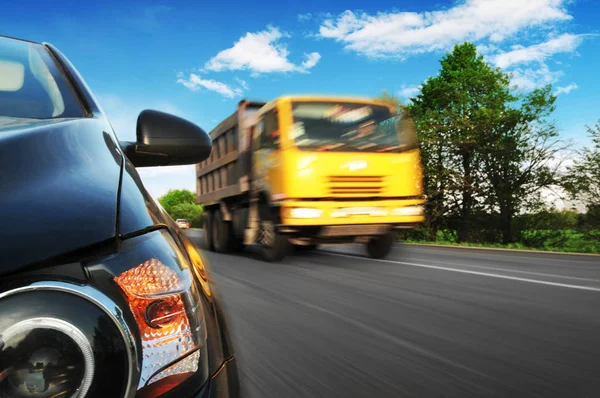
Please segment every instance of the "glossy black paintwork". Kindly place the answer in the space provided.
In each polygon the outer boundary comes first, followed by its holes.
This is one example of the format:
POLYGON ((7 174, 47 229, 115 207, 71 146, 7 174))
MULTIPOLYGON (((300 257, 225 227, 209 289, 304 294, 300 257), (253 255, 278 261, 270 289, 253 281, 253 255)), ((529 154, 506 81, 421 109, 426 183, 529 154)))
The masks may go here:
POLYGON ((126 157, 125 160, 121 185, 121 189, 119 213, 119 232, 121 236, 134 233, 157 224, 164 224, 170 218, 159 205, 150 195, 145 188, 137 171, 130 161, 126 157))
POLYGON ((110 127, 102 119, 83 118, 59 122, 43 123, 38 122, 0 131, 0 185, 1 189, 0 202, 1 215, 0 220, 0 274, 14 270, 22 266, 103 241, 115 237, 117 221, 117 200, 121 165, 118 147, 108 132, 110 127))

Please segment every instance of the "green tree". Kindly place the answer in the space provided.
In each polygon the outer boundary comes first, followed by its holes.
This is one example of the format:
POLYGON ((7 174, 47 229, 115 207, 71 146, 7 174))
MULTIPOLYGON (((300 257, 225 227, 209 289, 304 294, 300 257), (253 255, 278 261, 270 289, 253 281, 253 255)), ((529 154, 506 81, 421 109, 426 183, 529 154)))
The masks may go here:
POLYGON ((592 140, 592 145, 578 152, 579 157, 574 162, 572 166, 568 168, 563 181, 563 186, 572 198, 584 204, 592 214, 596 213, 600 207, 600 119, 594 127, 586 126, 588 134, 592 140))
POLYGON ((398 111, 400 111, 402 106, 402 102, 401 102, 400 98, 396 97, 393 93, 391 95, 387 90, 383 90, 379 95, 374 97, 374 99, 383 102, 392 106, 398 111))
POLYGON ((195 199, 195 195, 189 190, 184 189, 182 190, 170 190, 169 192, 158 199, 161 205, 165 210, 174 220, 182 218, 187 220, 191 223, 192 227, 202 227, 202 214, 203 210, 202 206, 196 204, 195 199))
POLYGON ((184 203, 196 204, 194 192, 184 189, 181 190, 170 190, 164 195, 158 199, 162 207, 170 214, 173 208, 178 205, 184 203))
MULTIPOLYGON (((420 139, 425 177, 424 182, 425 192, 428 198, 428 210, 431 221, 437 223, 443 217, 451 213, 461 218, 458 231, 458 241, 465 241, 468 237, 473 215, 481 192, 482 178, 480 148, 486 141, 485 132, 489 132, 497 123, 515 97, 510 92, 509 77, 498 69, 490 66, 477 53, 475 45, 468 43, 454 46, 453 51, 442 58, 440 72, 435 76, 428 79, 422 86, 421 93, 411 100, 410 111, 415 120, 420 139)), ((438 226, 433 226, 434 233, 438 226)))
POLYGON ((493 122, 484 133, 484 141, 481 149, 482 169, 488 188, 485 197, 491 211, 500 211, 500 227, 504 244, 513 242, 513 221, 516 214, 527 206, 528 202, 539 200, 541 190, 558 184, 560 163, 558 154, 564 149, 555 125, 545 119, 554 111, 556 98, 552 93, 552 87, 549 85, 543 88, 535 90, 521 98, 521 105, 518 109, 507 108, 502 114, 494 116, 493 122))
POLYGON ((590 228, 596 229, 600 229, 600 204, 591 204, 588 205, 586 214, 585 214, 583 222, 585 227, 590 228))
POLYGON ((181 218, 186 219, 190 222, 191 226, 198 228, 202 227, 202 215, 203 211, 202 206, 196 204, 190 203, 179 203, 172 208, 169 214, 172 218, 176 220, 181 218))

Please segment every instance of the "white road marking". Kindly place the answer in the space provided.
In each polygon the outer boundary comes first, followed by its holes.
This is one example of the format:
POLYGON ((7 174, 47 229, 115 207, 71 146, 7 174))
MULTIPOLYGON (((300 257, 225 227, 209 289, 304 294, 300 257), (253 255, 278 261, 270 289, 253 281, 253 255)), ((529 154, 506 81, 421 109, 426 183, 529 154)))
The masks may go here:
POLYGON ((453 265, 470 268, 476 268, 493 270, 497 271, 501 271, 534 275, 551 277, 552 278, 558 278, 578 280, 593 282, 600 282, 600 280, 598 279, 587 278, 566 276, 562 275, 554 274, 543 273, 528 271, 524 271, 507 268, 490 267, 477 265, 472 265, 462 264, 450 262, 445 262, 434 260, 426 260, 429 262, 446 264, 449 265, 453 265))
POLYGON ((374 259, 352 255, 348 255, 339 253, 327 252, 321 252, 324 254, 342 257, 358 259, 362 259, 380 262, 407 265, 417 267, 427 268, 461 273, 498 278, 545 285, 561 287, 589 291, 600 292, 600 288, 559 283, 525 278, 482 272, 458 269, 446 267, 425 264, 421 264, 381 259, 374 259))

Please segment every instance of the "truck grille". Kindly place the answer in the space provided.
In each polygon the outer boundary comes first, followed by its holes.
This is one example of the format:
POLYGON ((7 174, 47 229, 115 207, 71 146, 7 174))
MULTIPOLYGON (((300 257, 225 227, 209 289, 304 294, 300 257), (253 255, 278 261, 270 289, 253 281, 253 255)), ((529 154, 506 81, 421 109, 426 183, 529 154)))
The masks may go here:
POLYGON ((328 179, 328 190, 330 195, 345 197, 367 197, 380 196, 384 193, 385 185, 384 187, 385 178, 382 176, 330 176, 328 179))
POLYGON ((380 235, 386 233, 390 229, 389 225, 377 225, 364 224, 360 225, 343 225, 329 226, 323 227, 319 234, 320 237, 328 237, 351 236, 365 236, 380 235))

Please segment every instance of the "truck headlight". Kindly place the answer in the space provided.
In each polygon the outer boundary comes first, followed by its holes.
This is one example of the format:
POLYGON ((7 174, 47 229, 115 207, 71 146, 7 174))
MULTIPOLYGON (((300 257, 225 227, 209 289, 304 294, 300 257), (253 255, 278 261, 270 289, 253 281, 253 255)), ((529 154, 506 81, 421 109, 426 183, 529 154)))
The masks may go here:
POLYGON ((313 208, 292 208, 290 211, 290 217, 295 218, 303 218, 305 219, 318 218, 322 215, 322 210, 313 208))
POLYGON ((419 205, 409 205, 411 206, 407 206, 393 209, 392 214, 396 216, 419 216, 423 215, 423 206, 419 205))

